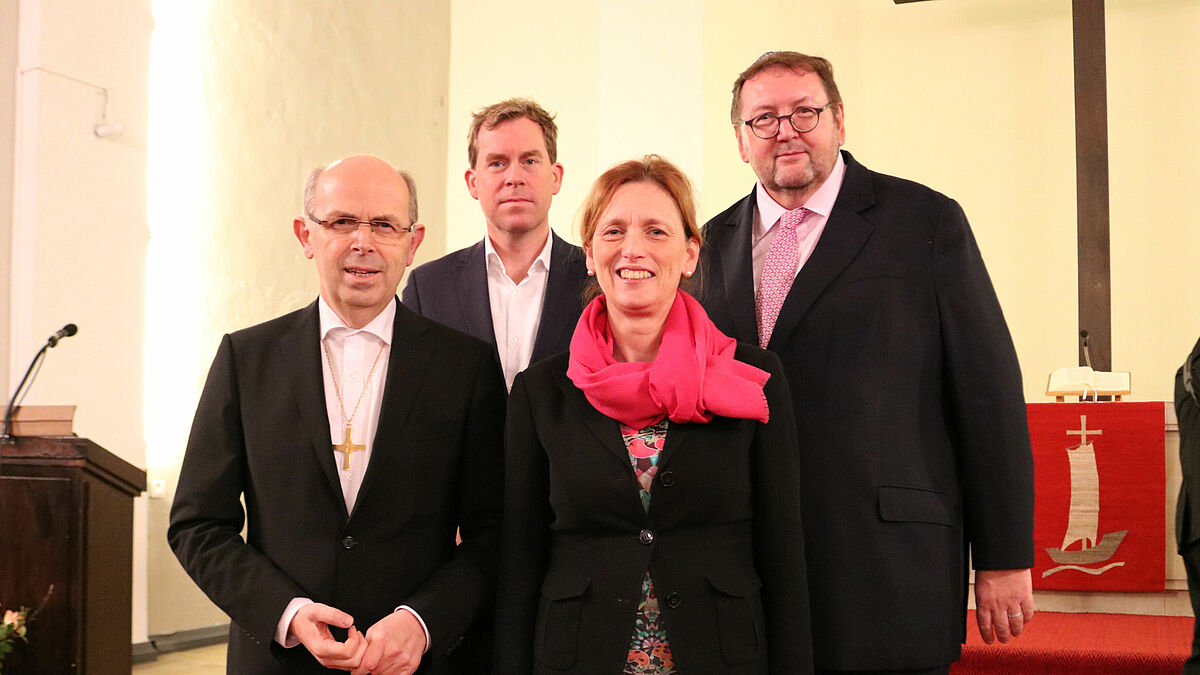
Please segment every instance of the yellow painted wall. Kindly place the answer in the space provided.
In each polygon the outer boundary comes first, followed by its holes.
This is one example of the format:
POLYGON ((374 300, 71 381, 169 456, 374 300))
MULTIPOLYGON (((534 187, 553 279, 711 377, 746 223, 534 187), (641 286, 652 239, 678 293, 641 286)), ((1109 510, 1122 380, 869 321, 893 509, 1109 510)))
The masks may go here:
MULTIPOLYGON (((147 277, 147 428, 149 469, 168 486, 165 499, 151 501, 149 517, 150 633, 162 634, 216 624, 227 620, 195 589, 170 552, 165 540, 168 511, 196 401, 221 335, 306 305, 318 296, 316 273, 292 234, 292 219, 300 214, 301 186, 310 169, 344 155, 374 153, 411 172, 417 181, 422 222, 444 221, 444 174, 449 16, 447 5, 420 0, 331 3, 322 0, 188 3, 163 0, 154 4, 161 43, 155 43, 151 162, 151 240, 147 277)), ((442 249, 440 234, 425 239, 435 253, 442 249)))
MULTIPOLYGON (((654 151, 677 161, 697 183, 704 218, 749 192, 754 175, 738 158, 728 118, 729 87, 739 71, 767 49, 797 49, 831 58, 847 105, 848 149, 869 168, 921 181, 959 200, 968 213, 1012 329, 1031 401, 1041 401, 1046 372, 1075 360, 1075 197, 1070 5, 1069 0, 983 0, 895 4, 880 0, 838 0, 565 3, 540 0, 506 8, 480 0, 156 2, 154 20, 171 56, 149 62, 150 0, 117 0, 95 8, 66 0, 22 0, 42 13, 44 64, 111 87, 110 116, 126 123, 126 136, 101 141, 89 135, 96 102, 90 91, 37 75, 37 128, 30 163, 16 165, 35 179, 12 230, 14 282, 6 294, 9 380, 46 335, 68 320, 81 324, 81 334, 54 351, 29 402, 78 402, 77 430, 150 470, 168 492, 139 506, 134 639, 225 621, 192 587, 165 546, 166 515, 196 398, 220 335, 309 302, 317 293, 314 273, 290 233, 306 171, 339 155, 368 150, 410 169, 417 178, 427 236, 420 260, 468 245, 483 236, 483 217, 463 186, 470 111, 508 96, 531 96, 558 114, 564 185, 550 216, 556 231, 572 241, 575 210, 594 177, 616 161, 654 151)), ((1200 218, 1185 202, 1198 183, 1200 85, 1198 0, 1111 0, 1107 3, 1113 260, 1114 367, 1134 371, 1135 400, 1167 400, 1172 373, 1200 332, 1200 285, 1192 281, 1200 218)))
POLYGON ((532 97, 557 116, 559 160, 564 166, 563 188, 554 201, 550 216, 551 227, 566 239, 578 242, 574 220, 577 208, 594 179, 610 165, 654 151, 676 162, 698 183, 704 172, 701 146, 702 94, 700 62, 704 47, 695 3, 679 0, 648 3, 626 0, 597 3, 582 3, 536 0, 515 6, 477 0, 454 0, 451 4, 450 106, 448 111, 450 139, 447 157, 447 251, 454 250, 481 240, 485 224, 477 202, 468 195, 463 178, 467 165, 467 134, 472 111, 512 96, 532 97))
MULTIPOLYGON (((1006 314, 1022 362, 1027 400, 1043 401, 1047 373, 1076 361, 1076 240, 1071 3, 1067 0, 984 0, 896 4, 874 0, 767 0, 750 5, 731 1, 581 4, 543 1, 503 8, 478 0, 453 1, 447 175, 447 250, 466 246, 482 237, 482 215, 462 184, 469 111, 510 95, 530 95, 558 114, 564 186, 550 214, 555 230, 573 240, 574 213, 591 181, 612 162, 647 152, 659 152, 681 163, 700 187, 702 217, 712 216, 749 191, 755 177, 738 158, 728 116, 730 86, 738 73, 764 50, 789 48, 830 57, 847 105, 847 150, 871 169, 920 181, 959 200, 970 219, 1006 314)), ((1200 301, 1200 284, 1182 284, 1187 252, 1197 250, 1197 217, 1171 200, 1196 184, 1198 70, 1180 66, 1196 59, 1200 6, 1193 0, 1107 2, 1110 120, 1114 368, 1134 371, 1134 400, 1163 400, 1171 397, 1171 375, 1200 331, 1200 313, 1185 311, 1200 301)))

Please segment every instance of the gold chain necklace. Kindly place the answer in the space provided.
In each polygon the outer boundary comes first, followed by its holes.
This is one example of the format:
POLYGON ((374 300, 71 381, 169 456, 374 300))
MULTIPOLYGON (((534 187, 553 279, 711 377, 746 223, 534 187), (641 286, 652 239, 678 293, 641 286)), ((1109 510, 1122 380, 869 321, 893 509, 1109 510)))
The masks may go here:
POLYGON ((342 452, 344 456, 343 470, 351 471, 351 454, 355 451, 365 451, 365 444, 353 444, 352 439, 353 421, 368 388, 386 343, 381 345, 369 372, 354 408, 348 418, 345 412, 343 400, 327 342, 323 337, 321 341, 329 367, 342 418, 345 425, 343 443, 332 445, 334 450, 342 452))

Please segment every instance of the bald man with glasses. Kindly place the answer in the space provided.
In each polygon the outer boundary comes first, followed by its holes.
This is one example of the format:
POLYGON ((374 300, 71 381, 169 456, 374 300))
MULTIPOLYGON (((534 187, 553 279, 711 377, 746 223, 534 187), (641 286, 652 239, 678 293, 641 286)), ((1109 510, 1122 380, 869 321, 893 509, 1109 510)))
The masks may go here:
POLYGON ((305 185, 304 214, 292 224, 305 256, 316 264, 320 295, 306 308, 223 337, 199 402, 172 507, 168 537, 176 556, 198 585, 231 619, 227 667, 229 673, 323 673, 336 670, 387 675, 473 673, 476 656, 466 635, 472 623, 489 618, 493 601, 501 493, 504 384, 490 345, 420 317, 397 302, 396 289, 423 238, 413 180, 376 157, 355 155, 316 170, 305 185))

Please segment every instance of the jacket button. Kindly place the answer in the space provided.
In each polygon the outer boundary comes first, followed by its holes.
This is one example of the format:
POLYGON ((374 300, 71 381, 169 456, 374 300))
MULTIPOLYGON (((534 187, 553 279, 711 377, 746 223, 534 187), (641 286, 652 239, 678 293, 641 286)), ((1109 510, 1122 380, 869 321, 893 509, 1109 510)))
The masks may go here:
POLYGON ((682 603, 682 599, 679 593, 675 592, 670 592, 666 597, 666 605, 670 608, 674 609, 680 607, 682 603))
POLYGON ((347 536, 343 538, 341 543, 346 550, 349 550, 355 547, 358 543, 355 537, 351 536, 347 536))
POLYGON ((672 471, 667 471, 659 475, 659 482, 665 487, 670 487, 675 483, 675 479, 674 475, 672 471))
POLYGON ((654 541, 654 533, 649 529, 644 529, 640 531, 638 536, 639 540, 642 544, 649 545, 654 541))

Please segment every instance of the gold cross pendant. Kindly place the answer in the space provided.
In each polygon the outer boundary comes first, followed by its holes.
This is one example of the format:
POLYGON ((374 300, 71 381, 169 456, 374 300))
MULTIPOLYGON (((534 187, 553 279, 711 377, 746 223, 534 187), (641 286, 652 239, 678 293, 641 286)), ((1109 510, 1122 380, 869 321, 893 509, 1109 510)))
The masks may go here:
POLYGON ((365 444, 354 444, 352 441, 352 426, 347 424, 345 428, 345 439, 343 443, 334 445, 334 449, 343 453, 344 457, 343 470, 347 471, 351 471, 351 454, 355 451, 365 451, 365 444))

